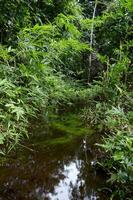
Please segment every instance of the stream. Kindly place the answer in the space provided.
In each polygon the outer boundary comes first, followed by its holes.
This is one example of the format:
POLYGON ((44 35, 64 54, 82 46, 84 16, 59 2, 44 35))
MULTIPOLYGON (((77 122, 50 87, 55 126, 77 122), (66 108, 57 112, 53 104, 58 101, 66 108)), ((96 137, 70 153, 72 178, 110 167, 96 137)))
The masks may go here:
POLYGON ((99 200, 108 200, 108 195, 100 191, 101 188, 106 187, 106 176, 104 172, 99 170, 95 170, 95 163, 97 156, 97 151, 94 146, 94 135, 89 134, 89 129, 87 136, 81 135, 76 135, 72 138, 71 136, 71 141, 66 137, 66 133, 62 134, 62 130, 59 135, 57 128, 49 129, 51 134, 46 134, 49 130, 39 124, 38 127, 34 126, 33 135, 28 142, 26 141, 21 148, 16 149, 16 151, 10 155, 10 158, 2 164, 0 166, 0 200, 99 200), (64 140, 60 140, 61 137, 64 137, 64 140), (52 143, 48 141, 57 141, 52 143), (92 140, 89 138, 93 138, 92 140), (63 141, 62 143, 59 141, 63 141))

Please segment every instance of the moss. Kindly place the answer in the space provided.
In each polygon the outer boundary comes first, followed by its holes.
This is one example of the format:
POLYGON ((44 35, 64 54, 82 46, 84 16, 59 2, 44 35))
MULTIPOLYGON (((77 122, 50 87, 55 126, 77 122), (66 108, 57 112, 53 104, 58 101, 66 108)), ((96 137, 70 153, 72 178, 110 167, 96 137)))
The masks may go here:
POLYGON ((58 145, 70 143, 72 141, 72 137, 67 137, 63 136, 65 137, 55 138, 51 140, 46 141, 46 143, 44 144, 49 145, 58 145))
POLYGON ((85 134, 89 132, 91 132, 91 130, 83 125, 81 120, 79 116, 80 115, 72 114, 66 114, 68 115, 64 115, 61 117, 60 118, 58 117, 55 119, 51 121, 51 127, 53 131, 64 134, 67 135, 65 134, 76 135, 81 135, 85 134))
POLYGON ((46 140, 45 134, 44 136, 44 140, 41 136, 41 141, 37 141, 33 144, 40 145, 44 145, 42 146, 51 145, 66 144, 71 142, 77 138, 82 137, 87 134, 91 135, 94 132, 89 128, 84 126, 81 121, 79 116, 75 114, 66 114, 68 115, 58 116, 51 116, 50 122, 51 120, 50 127, 51 132, 46 140))

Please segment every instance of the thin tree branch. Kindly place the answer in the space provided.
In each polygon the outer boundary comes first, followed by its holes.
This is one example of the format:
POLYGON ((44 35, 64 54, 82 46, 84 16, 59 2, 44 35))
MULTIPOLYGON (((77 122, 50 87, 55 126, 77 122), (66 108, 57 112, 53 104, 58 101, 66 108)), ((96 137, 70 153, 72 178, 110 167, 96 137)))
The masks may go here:
MULTIPOLYGON (((93 42, 94 28, 94 21, 96 13, 97 6, 98 2, 98 0, 95 0, 95 3, 93 12, 92 23, 90 37, 90 46, 91 50, 93 46, 93 42)), ((88 84, 90 80, 90 71, 92 64, 92 53, 90 53, 89 59, 89 63, 88 76, 88 84)))

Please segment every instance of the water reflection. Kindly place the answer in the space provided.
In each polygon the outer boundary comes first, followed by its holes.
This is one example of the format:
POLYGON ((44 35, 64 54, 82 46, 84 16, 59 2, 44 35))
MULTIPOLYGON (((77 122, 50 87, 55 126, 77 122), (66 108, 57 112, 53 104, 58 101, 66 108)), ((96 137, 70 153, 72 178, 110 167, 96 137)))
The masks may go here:
POLYGON ((63 175, 64 175, 64 179, 59 182, 58 186, 55 186, 55 192, 56 190, 55 194, 49 194, 49 197, 54 200, 58 199, 62 200, 66 199, 67 200, 72 199, 71 195, 73 195, 74 188, 80 188, 84 182, 83 180, 79 182, 78 179, 79 172, 79 168, 77 168, 79 162, 80 162, 79 160, 75 160, 75 162, 71 162, 67 165, 64 166, 64 170, 63 175))
POLYGON ((97 173, 91 165, 92 160, 94 159, 94 155, 91 154, 88 148, 88 152, 86 152, 88 156, 87 160, 88 164, 86 164, 86 157, 83 146, 84 142, 80 140, 79 142, 78 140, 69 145, 66 145, 47 147, 45 149, 37 147, 35 152, 31 152, 27 150, 17 153, 15 158, 11 160, 7 163, 0 167, 0 200, 90 200, 105 199, 102 194, 98 193, 98 188, 105 184, 105 179, 103 173, 97 173))

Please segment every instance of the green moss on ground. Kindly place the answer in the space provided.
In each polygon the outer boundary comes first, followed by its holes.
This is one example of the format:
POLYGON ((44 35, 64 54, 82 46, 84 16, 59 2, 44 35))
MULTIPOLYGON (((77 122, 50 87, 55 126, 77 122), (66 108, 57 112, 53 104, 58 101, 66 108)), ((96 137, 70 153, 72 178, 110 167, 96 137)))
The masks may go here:
POLYGON ((74 114, 66 114, 68 115, 58 116, 51 116, 50 119, 51 123, 50 124, 50 131, 51 131, 47 140, 44 134, 44 140, 41 136, 41 141, 37 141, 36 140, 35 145, 51 145, 66 144, 71 142, 78 137, 82 137, 87 134, 91 135, 93 132, 91 129, 82 124, 82 122, 79 116, 80 115, 74 114))

